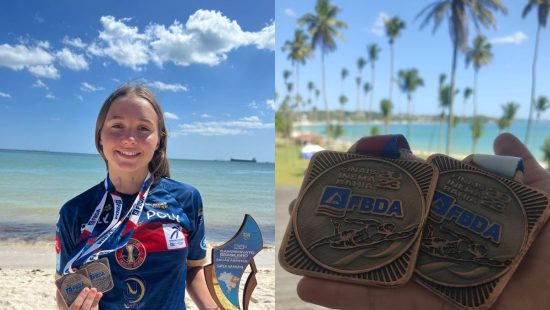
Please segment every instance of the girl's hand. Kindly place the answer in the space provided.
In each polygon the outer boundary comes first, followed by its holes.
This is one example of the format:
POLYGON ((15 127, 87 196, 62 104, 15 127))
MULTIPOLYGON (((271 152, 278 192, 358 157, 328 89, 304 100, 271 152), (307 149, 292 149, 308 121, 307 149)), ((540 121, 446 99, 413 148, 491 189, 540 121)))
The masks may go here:
POLYGON ((84 288, 77 297, 74 301, 69 308, 69 310, 98 310, 98 304, 103 294, 100 292, 98 292, 96 288, 84 288))

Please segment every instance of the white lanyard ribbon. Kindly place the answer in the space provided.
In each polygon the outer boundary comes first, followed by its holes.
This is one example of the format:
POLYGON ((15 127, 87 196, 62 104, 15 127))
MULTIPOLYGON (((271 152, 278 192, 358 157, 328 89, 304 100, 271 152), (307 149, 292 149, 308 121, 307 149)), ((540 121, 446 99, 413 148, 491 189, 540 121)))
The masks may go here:
POLYGON ((97 259, 99 255, 110 253, 126 245, 137 225, 141 214, 153 179, 149 171, 148 174, 136 198, 128 212, 121 218, 123 203, 119 194, 111 183, 108 175, 104 182, 105 193, 95 209, 81 234, 75 255, 69 260, 63 270, 63 274, 73 273, 72 265, 77 262, 83 265, 97 259), (114 206, 114 213, 113 218, 106 229, 99 233, 98 231, 94 232, 107 198, 107 194, 111 195, 114 206), (109 249, 99 250, 100 247, 112 237, 116 239, 114 243, 109 249), (123 228, 122 234, 120 231, 123 228))

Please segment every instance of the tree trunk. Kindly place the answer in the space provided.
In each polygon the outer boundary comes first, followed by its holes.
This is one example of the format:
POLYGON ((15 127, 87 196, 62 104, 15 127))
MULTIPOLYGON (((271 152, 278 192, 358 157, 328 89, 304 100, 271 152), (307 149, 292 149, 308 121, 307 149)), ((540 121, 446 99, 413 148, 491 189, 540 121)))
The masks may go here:
POLYGON ((412 96, 409 92, 407 95, 408 103, 407 122, 407 133, 406 137, 407 139, 411 139, 411 131, 410 133, 411 127, 410 123, 411 121, 411 116, 412 96))
POLYGON ((528 141, 530 132, 530 128, 532 120, 532 116, 533 108, 535 104, 536 80, 536 66, 538 50, 539 42, 539 36, 541 27, 540 22, 537 29, 535 48, 535 49, 532 66, 532 79, 531 96, 530 103, 529 114, 526 132, 524 143, 527 147, 528 145, 528 141))
POLYGON ((394 59, 394 55, 393 44, 394 43, 390 44, 390 74, 389 93, 389 99, 392 104, 393 104, 392 98, 393 82, 393 73, 394 59))
POLYGON ((456 65, 458 49, 458 42, 453 42, 454 47, 453 54, 452 68, 451 75, 450 94, 448 122, 446 153, 448 156, 451 152, 452 134, 453 110, 454 94, 454 89, 456 70, 456 65))
POLYGON ((330 141, 329 128, 329 124, 330 118, 329 113, 328 104, 326 96, 325 77, 324 55, 324 52, 321 52, 322 72, 322 91, 324 103, 326 118, 325 116, 326 122, 326 143, 328 144, 330 141))
MULTIPOLYGON (((476 122, 477 118, 477 70, 475 70, 474 73, 474 84, 473 103, 473 110, 472 127, 472 131, 474 131, 474 123, 476 122)), ((477 139, 473 137, 472 154, 475 154, 476 149, 477 139)))
POLYGON ((371 85, 372 87, 370 95, 369 110, 369 122, 372 122, 373 118, 373 108, 372 110, 373 105, 375 84, 375 67, 374 62, 371 62, 371 67, 372 71, 371 76, 371 85))

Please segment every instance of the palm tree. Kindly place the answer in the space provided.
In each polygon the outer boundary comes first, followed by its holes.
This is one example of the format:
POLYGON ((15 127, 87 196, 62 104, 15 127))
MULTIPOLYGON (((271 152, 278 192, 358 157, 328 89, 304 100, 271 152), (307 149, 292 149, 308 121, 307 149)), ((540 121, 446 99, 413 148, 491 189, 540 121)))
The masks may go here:
POLYGON ((387 135, 388 131, 388 125, 392 108, 392 103, 391 101, 387 99, 382 99, 380 105, 381 111, 384 118, 384 131, 387 135))
MULTIPOLYGON (((468 39, 468 16, 470 16, 477 28, 480 23, 485 27, 495 26, 495 20, 492 11, 499 11, 506 12, 506 7, 502 4, 500 0, 481 0, 477 1, 463 0, 438 0, 423 9, 417 16, 426 15, 420 27, 422 28, 426 25, 433 19, 434 23, 433 31, 435 32, 441 23, 444 17, 448 17, 450 35, 453 46, 453 57, 451 71, 450 93, 454 93, 456 74, 456 66, 459 49, 462 53, 466 50, 468 39)), ((451 96, 451 101, 449 107, 447 138, 446 152, 448 155, 451 151, 451 137, 453 114, 453 106, 454 96, 451 96)))
POLYGON ((465 117, 466 103, 469 98, 473 93, 473 92, 472 88, 468 87, 466 87, 463 92, 463 106, 462 121, 465 121, 465 117))
MULTIPOLYGON (((315 90, 315 96, 316 100, 315 98, 316 106, 319 100, 319 97, 321 93, 321 92, 317 87, 315 90)), ((317 118, 314 119, 318 120, 317 118)))
POLYGON ((321 52, 322 89, 324 103, 326 114, 326 127, 328 128, 330 118, 328 108, 328 104, 326 96, 325 75, 324 58, 327 53, 335 50, 336 48, 335 38, 342 38, 341 33, 337 30, 340 28, 347 28, 347 24, 336 19, 337 14, 341 11, 338 7, 331 5, 329 0, 318 0, 314 9, 315 14, 307 13, 298 20, 299 26, 306 26, 311 37, 311 46, 314 48, 319 48, 321 52))
POLYGON ((524 145, 528 145, 528 140, 530 131, 530 127, 532 119, 532 111, 534 107, 535 103, 536 89, 536 67, 538 52, 540 33, 541 28, 546 26, 550 9, 550 0, 529 0, 522 13, 522 17, 525 18, 534 6, 537 6, 538 10, 538 24, 535 43, 535 49, 533 58, 532 69, 532 82, 530 104, 529 115, 526 133, 524 141, 524 145))
MULTIPOLYGON (((446 110, 448 110, 447 116, 448 118, 451 103, 454 98, 459 92, 458 90, 454 90, 452 97, 451 94, 451 86, 447 85, 441 84, 439 88, 439 102, 442 109, 440 120, 440 125, 443 120, 446 114, 446 110)), ((456 120, 454 117, 450 119, 451 123, 450 126, 453 127, 456 125, 456 120)), ((445 77, 444 75, 440 75, 440 82, 444 83, 445 77)), ((441 131, 440 133, 440 145, 441 143, 441 131)), ((440 128, 441 130, 441 125, 440 128)))
POLYGON ((487 40, 486 36, 482 35, 479 35, 474 38, 473 42, 473 46, 467 50, 465 55, 466 65, 467 66, 471 63, 473 63, 474 71, 474 83, 473 106, 473 116, 476 117, 477 115, 477 79, 480 68, 489 64, 493 57, 493 53, 491 51, 491 44, 487 40))
POLYGON ((547 163, 547 167, 550 168, 550 137, 549 137, 545 140, 543 148, 542 146, 543 156, 544 159, 547 163))
POLYGON ((501 133, 504 129, 509 128, 518 109, 520 105, 514 102, 508 102, 507 104, 503 105, 502 106, 503 111, 503 115, 499 120, 497 124, 499 128, 499 133, 501 133))
POLYGON ((395 39, 401 35, 401 30, 405 28, 405 22, 400 19, 396 15, 390 19, 385 21, 384 25, 385 25, 386 36, 387 35, 389 39, 390 49, 390 72, 389 95, 389 100, 392 101, 392 91, 394 80, 394 73, 393 69, 394 61, 394 45, 395 39))
POLYGON ((473 118, 471 127, 472 133, 472 142, 473 140, 472 149, 472 154, 476 154, 476 149, 477 143, 483 132, 483 128, 484 124, 482 118, 480 117, 477 117, 473 118))
POLYGON ((539 96, 539 97, 536 102, 535 109, 537 113, 537 117, 535 122, 534 129, 533 131, 536 132, 536 128, 538 124, 541 114, 547 110, 550 106, 550 103, 547 97, 545 96, 539 96))
POLYGON ((410 138, 410 121, 412 110, 412 105, 413 101, 412 94, 416 91, 417 87, 424 85, 424 81, 419 75, 417 69, 411 69, 407 70, 401 70, 398 72, 399 82, 399 86, 402 91, 406 93, 408 102, 407 121, 407 137, 410 138))
POLYGON ((314 106, 313 104, 312 93, 313 92, 315 88, 315 85, 313 81, 309 81, 307 85, 308 93, 308 102, 311 106, 312 111, 314 106))
POLYGON ((344 86, 344 81, 347 77, 349 74, 348 70, 346 68, 342 68, 341 73, 341 92, 344 93, 345 93, 344 86))
MULTIPOLYGON (((368 93, 371 92, 371 97, 372 95, 372 91, 373 89, 370 83, 366 82, 363 85, 363 90, 365 98, 365 104, 366 106, 366 101, 368 93)), ((371 112, 370 112, 368 113, 373 113, 371 112)), ((364 113, 363 116, 364 118, 364 113)))
POLYGON ((307 58, 311 57, 312 51, 311 46, 307 43, 308 37, 302 30, 298 29, 294 32, 294 37, 292 41, 286 41, 283 46, 282 49, 283 52, 288 51, 287 59, 289 59, 294 66, 295 76, 295 103, 299 106, 302 100, 301 101, 299 82, 299 67, 304 64, 307 58))
POLYGON ((381 50, 378 46, 377 44, 373 43, 374 44, 367 45, 367 49, 369 58, 368 61, 370 62, 371 66, 371 90, 369 104, 369 120, 372 120, 373 107, 373 101, 375 82, 375 64, 378 59, 378 56, 381 50))
POLYGON ((357 61, 358 72, 358 76, 356 79, 356 87, 357 105, 356 109, 358 114, 360 110, 360 91, 362 79, 362 71, 365 65, 366 65, 366 61, 363 57, 359 57, 357 61))
POLYGON ((348 99, 346 95, 342 94, 339 98, 339 102, 341 107, 340 121, 343 122, 344 120, 344 112, 345 112, 344 108, 346 104, 348 101, 348 99))

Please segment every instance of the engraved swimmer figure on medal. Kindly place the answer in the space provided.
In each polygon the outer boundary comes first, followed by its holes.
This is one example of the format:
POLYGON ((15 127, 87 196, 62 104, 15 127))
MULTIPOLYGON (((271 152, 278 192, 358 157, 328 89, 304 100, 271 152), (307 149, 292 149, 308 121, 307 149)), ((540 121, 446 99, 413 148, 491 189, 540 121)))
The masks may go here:
POLYGON ((421 251, 431 256, 458 261, 471 262, 481 265, 498 268, 507 266, 511 263, 511 259, 499 260, 488 258, 488 250, 486 246, 475 242, 470 238, 457 232, 454 232, 444 227, 440 227, 441 231, 453 237, 453 239, 446 239, 441 237, 440 233, 438 237, 434 232, 434 227, 429 222, 427 225, 427 232, 422 239, 421 247, 421 251))
POLYGON ((337 222, 330 219, 333 225, 334 231, 332 235, 323 238, 313 243, 309 248, 310 251, 319 246, 327 244, 332 248, 346 250, 358 248, 366 248, 375 246, 385 242, 391 242, 395 240, 407 238, 415 234, 418 225, 411 226, 401 231, 395 231, 395 225, 391 223, 385 223, 372 219, 360 219, 347 218, 342 221, 353 225, 359 225, 362 227, 341 230, 342 222, 337 222))

